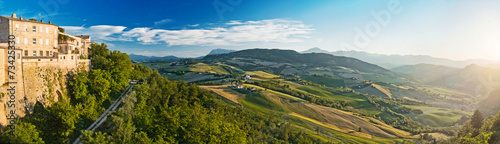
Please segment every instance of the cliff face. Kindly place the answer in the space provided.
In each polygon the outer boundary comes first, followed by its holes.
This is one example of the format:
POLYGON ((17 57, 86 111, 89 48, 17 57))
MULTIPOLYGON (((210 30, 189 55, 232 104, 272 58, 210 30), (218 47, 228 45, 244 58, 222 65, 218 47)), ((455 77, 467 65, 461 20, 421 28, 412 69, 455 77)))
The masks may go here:
MULTIPOLYGON (((16 97, 15 107, 8 107, 10 98, 8 89, 12 86, 6 83, 0 86, 0 106, 0 127, 7 126, 10 120, 6 117, 10 115, 11 110, 15 110, 15 114, 21 117, 25 116, 27 112, 33 112, 34 106, 38 102, 47 107, 58 101, 59 97, 68 97, 68 90, 67 90, 70 77, 77 69, 76 66, 68 67, 60 64, 62 63, 47 61, 49 62, 23 62, 21 68, 17 72, 16 97)), ((88 69, 88 62, 78 63, 78 67, 88 69)))

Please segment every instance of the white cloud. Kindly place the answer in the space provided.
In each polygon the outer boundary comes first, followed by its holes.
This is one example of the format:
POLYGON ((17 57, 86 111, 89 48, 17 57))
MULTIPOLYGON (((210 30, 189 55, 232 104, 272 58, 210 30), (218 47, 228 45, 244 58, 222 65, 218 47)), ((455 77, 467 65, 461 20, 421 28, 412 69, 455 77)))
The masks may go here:
POLYGON ((164 19, 159 21, 154 22, 154 24, 155 26, 162 25, 169 23, 171 23, 175 21, 171 19, 164 19))
POLYGON ((129 39, 121 37, 121 35, 126 27, 122 26, 99 25, 98 25, 94 26, 92 26, 88 28, 83 27, 69 26, 62 26, 66 31, 66 33, 74 35, 90 35, 95 39, 109 41, 129 41, 129 39))
POLYGON ((278 19, 270 19, 272 20, 250 21, 245 22, 233 21, 225 24, 226 27, 220 27, 204 29, 176 30, 169 30, 145 28, 135 28, 122 34, 122 36, 132 38, 145 44, 152 44, 165 43, 172 46, 175 45, 210 45, 214 46, 233 45, 237 45, 238 43, 251 42, 278 42, 282 43, 295 42, 302 42, 302 38, 308 38, 308 35, 313 29, 299 21, 294 21, 278 19))
POLYGON ((197 27, 201 25, 199 24, 194 24, 192 25, 187 25, 191 27, 197 27))
POLYGON ((80 27, 70 27, 72 26, 63 27, 71 34, 88 34, 100 40, 111 41, 128 41, 132 40, 137 41, 143 44, 166 44, 170 46, 183 45, 219 46, 237 45, 239 44, 251 42, 274 42, 279 43, 302 42, 304 38, 308 38, 313 29, 309 26, 300 21, 277 19, 269 19, 271 20, 251 21, 242 22, 238 21, 231 21, 225 24, 221 27, 216 27, 201 29, 168 30, 162 29, 154 29, 146 27, 140 28, 134 28, 128 31, 123 31, 127 27, 119 26, 112 26, 106 25, 92 26, 88 28, 80 27))

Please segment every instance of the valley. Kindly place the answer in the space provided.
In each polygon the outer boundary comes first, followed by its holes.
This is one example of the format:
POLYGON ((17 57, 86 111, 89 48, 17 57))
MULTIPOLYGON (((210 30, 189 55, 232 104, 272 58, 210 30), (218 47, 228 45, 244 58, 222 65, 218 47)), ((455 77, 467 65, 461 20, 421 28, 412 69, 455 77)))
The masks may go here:
POLYGON ((435 74, 452 74, 459 69, 449 67, 445 71, 429 67, 421 72, 417 72, 411 68, 395 68, 391 70, 350 58, 315 53, 311 54, 301 54, 293 51, 265 49, 250 49, 222 54, 208 55, 201 59, 188 59, 173 61, 143 61, 138 63, 159 71, 161 75, 173 80, 180 80, 201 85, 202 88, 216 93, 236 106, 260 113, 275 113, 282 116, 287 123, 292 123, 296 126, 309 131, 322 130, 318 135, 328 139, 333 135, 343 134, 349 136, 339 140, 344 142, 350 140, 359 142, 367 138, 372 140, 377 139, 383 140, 410 139, 418 138, 419 134, 428 133, 437 137, 444 138, 453 136, 455 132, 451 131, 468 119, 477 107, 477 103, 482 99, 469 92, 454 88, 432 84, 429 80, 444 77, 435 74), (441 71, 432 75, 431 69, 441 71), (415 74, 406 72, 416 72, 415 74))

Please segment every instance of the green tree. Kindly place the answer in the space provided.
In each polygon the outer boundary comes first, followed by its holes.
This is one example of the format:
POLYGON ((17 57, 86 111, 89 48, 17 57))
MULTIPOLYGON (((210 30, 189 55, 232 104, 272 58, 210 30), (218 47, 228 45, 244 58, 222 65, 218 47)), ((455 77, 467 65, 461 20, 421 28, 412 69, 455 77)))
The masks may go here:
POLYGON ((106 137, 106 134, 101 132, 94 132, 87 130, 83 131, 82 130, 82 135, 81 142, 85 144, 109 144, 112 143, 108 141, 106 137))
POLYGON ((89 81, 88 76, 86 72, 82 70, 79 70, 79 72, 73 76, 73 80, 69 82, 71 89, 71 93, 74 99, 72 99, 73 101, 77 103, 81 103, 87 101, 88 99, 89 92, 88 91, 88 83, 89 81))
POLYGON ((4 132, 0 134, 0 143, 41 143, 41 144, 45 143, 39 135, 39 130, 37 130, 35 126, 27 122, 24 122, 20 120, 18 120, 15 125, 15 130, 14 135, 9 134, 8 132, 10 132, 10 128, 8 129, 4 132))
POLYGON ((476 110, 471 118, 471 123, 473 128, 478 129, 480 129, 482 127, 484 118, 482 115, 482 113, 478 110, 476 110))
POLYGON ((110 83, 111 78, 110 73, 106 71, 98 69, 94 69, 92 72, 90 79, 90 92, 91 92, 97 96, 97 100, 101 103, 105 101, 109 96, 110 91, 111 93, 111 81, 110 83))
POLYGON ((490 137, 493 133, 489 132, 491 133, 482 133, 479 135, 475 137, 471 137, 465 136, 467 137, 462 137, 459 139, 459 143, 462 144, 489 144, 488 141, 490 138, 490 137))
POLYGON ((104 43, 99 44, 95 43, 93 44, 91 44, 91 49, 89 49, 90 58, 95 58, 97 56, 107 57, 108 53, 109 55, 109 50, 107 49, 107 45, 104 43))

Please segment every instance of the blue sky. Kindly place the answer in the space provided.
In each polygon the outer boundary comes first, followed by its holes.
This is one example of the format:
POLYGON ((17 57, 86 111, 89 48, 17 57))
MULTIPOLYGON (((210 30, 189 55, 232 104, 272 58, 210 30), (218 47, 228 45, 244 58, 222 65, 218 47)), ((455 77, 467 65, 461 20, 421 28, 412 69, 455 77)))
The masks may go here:
POLYGON ((485 59, 500 60, 500 1, 480 0, 377 0, 317 0, 313 1, 297 0, 278 1, 260 0, 153 0, 134 1, 130 0, 110 0, 106 1, 88 0, 0 0, 0 14, 9 16, 13 12, 26 18, 41 18, 45 21, 50 21, 65 28, 69 34, 90 34, 95 41, 108 43, 111 49, 138 54, 160 56, 172 55, 184 57, 195 57, 205 55, 212 49, 221 48, 238 50, 252 48, 272 48, 291 49, 300 51, 315 47, 330 51, 345 50, 354 50, 385 54, 404 54, 427 55, 458 60, 469 59, 485 59))

